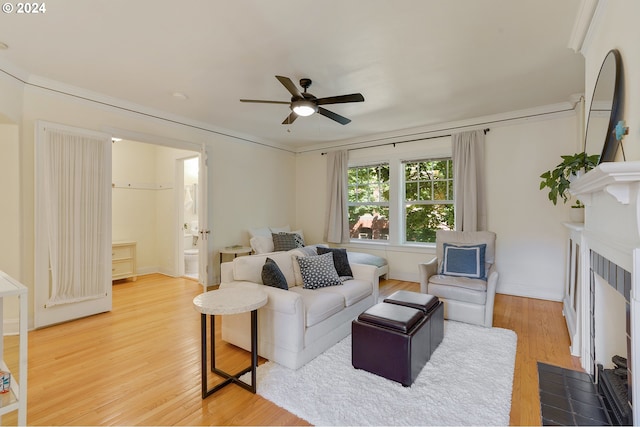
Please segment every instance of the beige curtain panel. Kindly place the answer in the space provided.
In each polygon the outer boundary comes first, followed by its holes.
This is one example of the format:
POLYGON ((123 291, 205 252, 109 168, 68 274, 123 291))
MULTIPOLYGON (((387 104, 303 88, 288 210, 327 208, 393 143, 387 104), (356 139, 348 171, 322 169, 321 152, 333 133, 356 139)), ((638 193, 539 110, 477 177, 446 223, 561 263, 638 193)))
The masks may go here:
POLYGON ((348 211, 347 183, 348 163, 348 153, 346 150, 327 152, 327 209, 325 229, 325 240, 330 243, 345 243, 349 241, 349 228, 347 211, 348 211))
POLYGON ((486 210, 485 167, 484 155, 485 135, 483 130, 461 132, 452 135, 452 158, 454 169, 455 228, 459 231, 483 231, 487 229, 486 210))

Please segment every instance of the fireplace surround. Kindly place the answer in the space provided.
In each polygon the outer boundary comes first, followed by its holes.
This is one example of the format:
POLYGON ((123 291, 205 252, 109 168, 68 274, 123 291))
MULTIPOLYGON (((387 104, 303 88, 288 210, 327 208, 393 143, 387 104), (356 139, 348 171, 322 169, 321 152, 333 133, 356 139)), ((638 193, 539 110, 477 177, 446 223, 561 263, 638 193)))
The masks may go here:
POLYGON ((632 390, 639 390, 640 375, 632 369, 640 363, 640 338, 638 334, 640 323, 640 301, 637 288, 640 278, 640 161, 603 163, 571 183, 571 192, 585 204, 585 222, 582 232, 580 248, 582 263, 578 295, 577 316, 577 333, 580 337, 578 353, 581 358, 582 367, 598 381, 598 364, 611 365, 610 355, 600 355, 596 350, 596 335, 603 324, 595 315, 597 310, 609 309, 624 317, 626 340, 626 352, 620 356, 627 358, 629 369, 627 382, 629 406, 632 410, 631 418, 634 425, 640 425, 639 411, 633 411, 638 401, 637 393, 632 390), (604 282, 624 298, 624 309, 603 306, 596 296, 597 285, 604 282))

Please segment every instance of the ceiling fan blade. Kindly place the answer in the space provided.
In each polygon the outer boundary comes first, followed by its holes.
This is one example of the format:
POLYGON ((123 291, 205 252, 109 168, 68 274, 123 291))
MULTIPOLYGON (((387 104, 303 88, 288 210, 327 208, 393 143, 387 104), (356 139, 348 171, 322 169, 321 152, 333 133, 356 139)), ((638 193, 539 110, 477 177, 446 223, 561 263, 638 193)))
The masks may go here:
POLYGON ((363 94, 358 93, 346 95, 321 98, 315 100, 316 104, 319 105, 335 104, 340 103, 363 102, 364 100, 363 94))
POLYGON ((285 125, 287 124, 290 124, 294 122, 298 116, 295 112, 291 112, 289 116, 281 123, 285 125))
POLYGON ((290 102, 284 101, 278 101, 260 100, 244 99, 240 99, 240 102, 259 103, 279 104, 286 104, 286 105, 290 104, 290 102))
POLYGON ((339 123, 343 125, 345 125, 351 122, 351 120, 345 117, 330 111, 322 107, 318 107, 318 113, 339 123))
POLYGON ((279 76, 275 76, 281 83, 294 97, 303 98, 304 98, 293 82, 287 77, 279 76))

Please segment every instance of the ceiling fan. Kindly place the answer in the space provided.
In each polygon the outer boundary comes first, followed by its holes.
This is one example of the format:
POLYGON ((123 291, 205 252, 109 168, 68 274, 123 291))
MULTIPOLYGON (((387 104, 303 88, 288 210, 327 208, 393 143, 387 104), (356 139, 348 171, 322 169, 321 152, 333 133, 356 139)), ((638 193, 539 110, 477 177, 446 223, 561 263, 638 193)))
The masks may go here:
POLYGON ((300 80, 300 86, 305 90, 301 93, 297 88, 293 82, 287 77, 279 76, 275 76, 280 82, 292 95, 290 102, 282 101, 257 100, 247 99, 240 99, 241 102, 281 104, 289 104, 292 112, 281 124, 290 124, 294 122, 298 116, 310 116, 316 112, 343 125, 348 124, 352 120, 321 107, 321 105, 357 102, 364 102, 364 97, 361 93, 321 98, 317 98, 306 90, 312 85, 312 79, 304 78, 300 80))

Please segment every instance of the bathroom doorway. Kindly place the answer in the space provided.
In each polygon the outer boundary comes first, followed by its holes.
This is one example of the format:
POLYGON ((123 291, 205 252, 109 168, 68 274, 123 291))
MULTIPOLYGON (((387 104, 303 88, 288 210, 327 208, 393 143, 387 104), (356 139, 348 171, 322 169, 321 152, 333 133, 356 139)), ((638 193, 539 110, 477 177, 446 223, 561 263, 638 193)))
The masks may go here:
POLYGON ((199 185, 199 155, 176 160, 176 188, 183 191, 176 191, 178 210, 178 233, 177 264, 176 269, 180 275, 199 280, 199 257, 200 235, 200 227, 198 217, 199 185))

